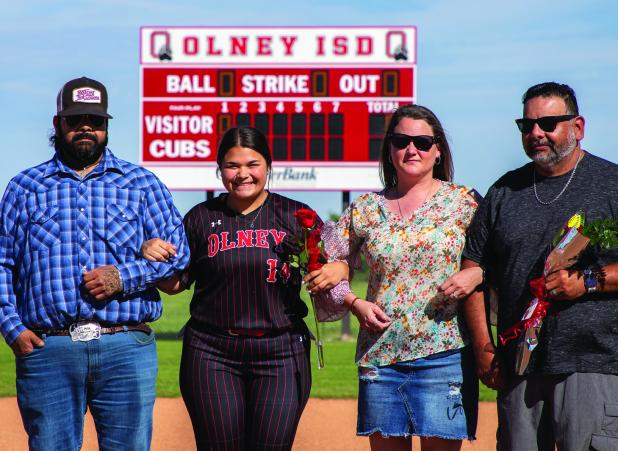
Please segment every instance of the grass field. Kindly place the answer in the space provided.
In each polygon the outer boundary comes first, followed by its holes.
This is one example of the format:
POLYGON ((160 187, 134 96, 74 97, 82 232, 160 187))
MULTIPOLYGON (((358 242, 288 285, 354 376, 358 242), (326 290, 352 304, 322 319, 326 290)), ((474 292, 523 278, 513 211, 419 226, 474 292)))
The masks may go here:
MULTIPOLYGON (((342 341, 340 338, 341 322, 320 324, 321 330, 324 341, 325 368, 318 370, 316 363, 316 354, 314 345, 311 353, 313 376, 312 397, 325 398, 357 398, 357 384, 356 367, 354 363, 355 341, 342 341)), ((181 351, 181 341, 176 338, 177 333, 188 318, 188 310, 190 293, 186 292, 172 297, 164 296, 164 312, 160 320, 152 324, 157 334, 157 342, 159 358, 159 374, 157 382, 157 396, 174 397, 180 396, 178 385, 178 373, 181 351)), ((15 396, 15 367, 13 355, 9 347, 5 345, 0 345, 0 396, 15 396)), ((364 293, 366 284, 364 273, 357 276, 352 289, 357 293, 364 293)), ((481 401, 495 401, 495 392, 481 385, 481 401)), ((307 326, 314 332, 315 327, 311 312, 306 319, 307 326)), ((356 318, 352 317, 352 335, 356 336, 358 329, 356 318)))

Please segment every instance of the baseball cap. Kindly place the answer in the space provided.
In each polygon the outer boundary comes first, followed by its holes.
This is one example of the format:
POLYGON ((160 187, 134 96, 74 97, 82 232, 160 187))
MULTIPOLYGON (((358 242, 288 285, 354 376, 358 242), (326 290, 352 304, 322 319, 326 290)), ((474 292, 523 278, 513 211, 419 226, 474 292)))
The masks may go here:
POLYGON ((105 86, 101 83, 95 80, 85 77, 81 77, 67 82, 60 90, 57 97, 57 116, 65 116, 87 114, 99 115, 108 118, 113 118, 107 112, 108 98, 105 86))

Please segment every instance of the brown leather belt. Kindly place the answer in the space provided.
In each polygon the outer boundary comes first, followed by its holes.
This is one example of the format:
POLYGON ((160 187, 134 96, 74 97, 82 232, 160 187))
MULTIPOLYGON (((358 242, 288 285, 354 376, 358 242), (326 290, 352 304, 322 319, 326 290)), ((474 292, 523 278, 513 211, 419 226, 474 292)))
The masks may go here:
MULTIPOLYGON (((120 325, 104 327, 100 327, 100 334, 114 334, 119 332, 132 331, 140 331, 149 334, 153 331, 146 323, 141 323, 136 325, 120 325)), ((42 335, 53 336, 71 336, 69 328, 66 329, 31 329, 34 333, 40 336, 42 335)))

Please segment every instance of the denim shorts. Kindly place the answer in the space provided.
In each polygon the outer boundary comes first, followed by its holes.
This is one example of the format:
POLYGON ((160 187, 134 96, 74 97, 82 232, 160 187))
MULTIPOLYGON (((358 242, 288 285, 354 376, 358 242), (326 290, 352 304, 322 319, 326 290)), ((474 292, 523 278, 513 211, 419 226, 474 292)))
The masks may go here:
POLYGON ((395 363, 387 366, 359 368, 359 389, 357 435, 369 435, 380 432, 383 437, 407 437, 413 435, 424 437, 434 437, 457 440, 475 438, 478 412, 478 381, 476 376, 472 349, 463 348, 439 353, 415 360, 395 363))

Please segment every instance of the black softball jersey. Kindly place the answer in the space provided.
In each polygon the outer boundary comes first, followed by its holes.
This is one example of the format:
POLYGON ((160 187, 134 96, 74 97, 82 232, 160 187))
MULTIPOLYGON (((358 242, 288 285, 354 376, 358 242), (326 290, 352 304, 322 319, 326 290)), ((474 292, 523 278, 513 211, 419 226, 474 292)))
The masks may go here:
POLYGON ((197 205, 188 212, 184 219, 184 224, 190 246, 191 258, 188 274, 188 283, 196 283, 190 309, 192 320, 204 326, 222 329, 254 329, 270 331, 291 328, 302 320, 308 313, 307 307, 300 297, 300 277, 289 276, 292 272, 282 256, 282 249, 288 249, 295 238, 301 236, 302 230, 293 214, 298 210, 309 207, 304 204, 274 193, 269 192, 264 204, 259 208, 245 215, 235 212, 226 205, 227 193, 197 205))

